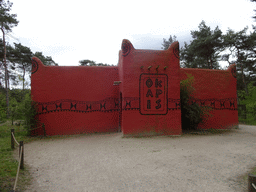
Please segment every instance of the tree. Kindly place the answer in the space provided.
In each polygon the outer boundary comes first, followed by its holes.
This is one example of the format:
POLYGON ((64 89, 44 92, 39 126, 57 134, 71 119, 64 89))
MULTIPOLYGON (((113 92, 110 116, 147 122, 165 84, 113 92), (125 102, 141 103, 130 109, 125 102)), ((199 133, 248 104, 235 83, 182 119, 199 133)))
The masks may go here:
POLYGON ((81 67, 82 66, 95 66, 96 64, 96 62, 91 60, 81 60, 79 62, 81 67))
POLYGON ((254 31, 249 34, 247 33, 248 27, 247 27, 242 30, 238 32, 234 32, 233 30, 229 29, 225 35, 223 35, 224 41, 224 45, 227 49, 228 53, 225 53, 222 57, 223 60, 228 62, 230 64, 235 63, 237 64, 238 78, 237 77, 238 83, 238 89, 244 89, 248 96, 247 83, 248 82, 256 78, 256 32, 254 31), (242 81, 241 85, 239 85, 239 80, 243 80, 242 81))
MULTIPOLYGON (((251 2, 256 2, 256 0, 251 0, 251 2)), ((256 16, 253 16, 254 19, 256 19, 256 16)), ((255 9, 254 11, 256 11, 255 9)))
POLYGON ((10 59, 12 63, 17 64, 18 64, 18 68, 22 70, 22 74, 23 90, 24 92, 25 82, 25 77, 26 71, 30 71, 31 65, 31 59, 33 55, 32 51, 27 47, 20 44, 14 43, 15 47, 15 49, 13 49, 12 56, 10 59))
POLYGON ((6 94, 7 112, 7 116, 9 116, 9 103, 8 88, 9 90, 8 83, 8 72, 6 60, 6 50, 5 35, 6 33, 11 32, 12 27, 17 26, 18 24, 18 22, 16 18, 18 16, 15 14, 10 14, 12 3, 8 0, 6 2, 3 0, 1 0, 0 3, 0 27, 3 34, 3 38, 4 54, 4 62, 3 62, 5 70, 5 82, 6 94))
POLYGON ((191 34, 193 39, 190 43, 190 44, 185 43, 185 45, 181 50, 181 57, 182 65, 183 65, 188 68, 197 68, 218 69, 219 67, 219 63, 218 63, 220 56, 220 52, 224 50, 223 45, 222 33, 218 26, 212 31, 210 27, 205 25, 205 21, 203 21, 198 25, 199 30, 197 31, 191 31, 191 34))
POLYGON ((45 56, 41 53, 43 52, 37 52, 33 55, 36 57, 40 59, 44 65, 49 66, 58 66, 58 64, 53 60, 51 56, 45 56))
MULTIPOLYGON (((78 66, 111 66, 111 65, 107 64, 99 63, 94 62, 96 61, 88 60, 81 60, 79 61, 80 65, 78 66)), ((112 65, 112 67, 113 66, 115 65, 112 65)))
POLYGON ((162 49, 167 50, 172 43, 175 42, 177 37, 174 35, 173 38, 171 34, 169 38, 167 41, 164 37, 163 40, 163 42, 162 47, 163 45, 162 49))

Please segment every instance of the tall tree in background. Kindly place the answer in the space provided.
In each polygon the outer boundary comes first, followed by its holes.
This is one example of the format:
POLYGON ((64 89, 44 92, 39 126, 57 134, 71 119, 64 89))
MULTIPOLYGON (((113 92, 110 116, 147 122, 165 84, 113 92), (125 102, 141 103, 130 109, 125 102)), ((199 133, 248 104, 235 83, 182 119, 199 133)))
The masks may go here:
POLYGON ((100 63, 97 63, 94 61, 86 59, 87 60, 80 60, 79 62, 79 66, 110 66, 112 65, 100 63))
POLYGON ((238 89, 244 89, 247 95, 248 95, 247 82, 251 80, 253 78, 256 80, 255 74, 256 76, 256 32, 250 32, 250 34, 247 33, 248 27, 247 27, 242 30, 238 32, 234 32, 233 30, 229 29, 225 35, 223 35, 224 41, 224 45, 229 51, 229 52, 223 55, 223 60, 227 61, 230 64, 235 63, 237 64, 237 68, 240 73, 238 77, 238 81, 241 79, 243 83, 238 83, 238 85, 244 85, 242 86, 244 87, 238 86, 238 89), (232 60, 230 59, 235 58, 232 60))
POLYGON ((49 66, 58 66, 58 64, 53 60, 51 56, 45 56, 41 53, 43 52, 37 52, 33 55, 36 57, 37 57, 41 60, 44 65, 49 66))
POLYGON ((185 45, 181 50, 181 57, 182 65, 183 65, 188 68, 199 68, 214 69, 218 69, 219 67, 220 52, 224 50, 223 45, 222 33, 220 29, 217 27, 212 31, 210 27, 205 25, 205 21, 203 21, 198 26, 199 30, 197 31, 191 31, 191 34, 193 39, 190 43, 190 44, 185 43, 185 45))
POLYGON ((11 62, 18 65, 17 68, 22 70, 22 72, 23 92, 24 94, 25 81, 25 77, 26 71, 30 71, 31 65, 31 59, 33 55, 32 51, 27 47, 20 44, 14 43, 15 47, 13 50, 13 56, 14 57, 10 58, 11 62))
POLYGON ((163 42, 162 47, 163 45, 162 49, 167 50, 172 43, 176 41, 177 37, 174 35, 175 36, 170 35, 169 39, 167 41, 164 37, 163 40, 163 42))
POLYGON ((8 88, 9 90, 8 83, 8 68, 6 60, 6 46, 5 37, 6 33, 11 32, 12 27, 17 26, 18 24, 18 22, 16 18, 18 16, 15 14, 10 14, 12 3, 7 0, 7 2, 6 2, 3 0, 1 0, 0 3, 0 24, 1 30, 3 34, 3 38, 4 54, 4 60, 3 62, 5 70, 5 82, 6 94, 7 112, 7 116, 9 116, 9 101, 8 88))

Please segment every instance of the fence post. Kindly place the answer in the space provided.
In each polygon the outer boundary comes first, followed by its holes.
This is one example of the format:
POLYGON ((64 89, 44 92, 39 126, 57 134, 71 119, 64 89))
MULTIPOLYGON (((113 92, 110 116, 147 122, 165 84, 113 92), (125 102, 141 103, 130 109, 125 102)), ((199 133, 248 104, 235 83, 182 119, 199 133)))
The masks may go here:
POLYGON ((21 158, 20 169, 24 169, 24 148, 23 141, 20 141, 19 150, 19 157, 21 155, 21 158), (22 155, 21 153, 20 155, 21 148, 22 146, 22 155))
POLYGON ((248 192, 256 192, 256 188, 253 186, 256 186, 256 175, 250 174, 248 176, 248 192))
POLYGON ((14 129, 11 129, 11 148, 14 149, 14 138, 13 137, 14 133, 14 129), (12 136, 12 134, 13 134, 13 135, 12 136))
POLYGON ((42 127, 43 125, 44 137, 46 136, 46 132, 44 122, 43 124, 42 127))

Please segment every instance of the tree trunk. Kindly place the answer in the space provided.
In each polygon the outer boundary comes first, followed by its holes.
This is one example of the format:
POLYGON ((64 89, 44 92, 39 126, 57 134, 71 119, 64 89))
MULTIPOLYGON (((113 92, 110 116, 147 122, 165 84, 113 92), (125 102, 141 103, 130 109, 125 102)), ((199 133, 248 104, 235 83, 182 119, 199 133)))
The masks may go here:
POLYGON ((243 67, 241 63, 242 78, 244 85, 246 94, 248 97, 248 92, 247 85, 245 79, 244 72, 243 71, 243 67))
POLYGON ((7 65, 6 60, 6 50, 5 37, 5 33, 3 27, 1 29, 3 34, 3 38, 4 52, 4 60, 5 76, 5 83, 6 93, 6 97, 7 113, 7 118, 9 118, 9 91, 8 82, 9 82, 7 65))
POLYGON ((24 90, 25 78, 25 66, 23 66, 23 92, 24 94, 24 90))

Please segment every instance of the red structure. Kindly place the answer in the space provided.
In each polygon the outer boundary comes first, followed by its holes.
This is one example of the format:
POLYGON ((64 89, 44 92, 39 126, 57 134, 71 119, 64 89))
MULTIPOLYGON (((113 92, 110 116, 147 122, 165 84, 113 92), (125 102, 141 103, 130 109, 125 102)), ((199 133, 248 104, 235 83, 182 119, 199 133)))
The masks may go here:
POLYGON ((182 134, 181 121, 180 98, 180 81, 187 78, 187 74, 193 74, 195 81, 194 86, 196 90, 194 97, 196 102, 202 105, 207 105, 212 107, 211 116, 198 126, 203 129, 224 129, 231 128, 238 125, 238 114, 237 110, 235 65, 230 66, 228 70, 183 69, 180 69, 179 60, 179 46, 178 42, 173 43, 168 50, 142 50, 134 49, 133 45, 127 40, 123 40, 122 45, 122 49, 119 53, 119 63, 117 67, 83 66, 62 67, 58 66, 46 66, 37 58, 32 58, 32 66, 31 87, 32 99, 38 103, 38 117, 39 121, 45 124, 46 131, 47 135, 57 135, 102 132, 116 132, 120 129, 125 136, 168 135, 178 135, 182 134))

